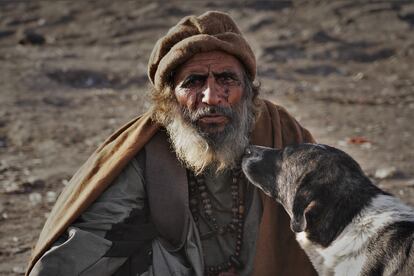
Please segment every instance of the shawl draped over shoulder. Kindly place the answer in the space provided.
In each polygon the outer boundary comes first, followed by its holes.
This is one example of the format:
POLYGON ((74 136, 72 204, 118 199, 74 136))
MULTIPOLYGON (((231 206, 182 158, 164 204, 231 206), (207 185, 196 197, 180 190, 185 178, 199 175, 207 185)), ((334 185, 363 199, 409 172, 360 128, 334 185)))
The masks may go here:
MULTIPOLYGON (((33 250, 26 273, 28 275, 36 262, 51 246, 54 242, 80 214, 94 202, 98 197, 112 182, 127 164, 146 144, 161 127, 151 119, 151 113, 147 112, 131 121, 111 135, 87 160, 75 174, 60 195, 49 216, 41 232, 38 240, 33 250)), ((299 247, 290 228, 290 220, 281 206, 269 198, 262 194, 263 208, 263 213, 260 225, 256 251, 254 275, 316 275, 315 271, 304 253, 299 247)), ((288 145, 306 142, 314 143, 314 139, 308 131, 300 126, 298 122, 283 108, 265 100, 258 100, 261 112, 256 122, 251 138, 252 144, 276 148, 281 148, 288 145)))

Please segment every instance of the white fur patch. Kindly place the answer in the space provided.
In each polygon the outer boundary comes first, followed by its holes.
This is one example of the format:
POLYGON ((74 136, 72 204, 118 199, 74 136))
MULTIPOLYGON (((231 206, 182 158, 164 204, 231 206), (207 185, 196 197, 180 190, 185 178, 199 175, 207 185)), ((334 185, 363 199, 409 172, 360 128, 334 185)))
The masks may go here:
MULTIPOLYGON (((404 204, 398 199, 392 196, 384 195, 379 195, 373 199, 370 205, 363 209, 361 213, 353 219, 353 220, 330 246, 326 248, 317 247, 316 251, 322 258, 323 267, 320 271, 334 271, 336 275, 359 275, 366 260, 366 253, 365 253, 367 242, 382 228, 392 223, 404 220, 414 221, 414 212, 413 208, 404 204)), ((300 244, 307 241, 306 235, 300 233, 296 236, 301 239, 300 244)))
POLYGON ((362 254, 361 254, 354 258, 353 257, 346 259, 338 264, 334 269, 334 274, 339 276, 344 275, 349 276, 353 276, 360 275, 363 266, 366 260, 366 255, 362 254))
POLYGON ((302 247, 305 247, 311 243, 309 239, 307 238, 307 234, 304 230, 303 232, 296 233, 296 239, 302 247))

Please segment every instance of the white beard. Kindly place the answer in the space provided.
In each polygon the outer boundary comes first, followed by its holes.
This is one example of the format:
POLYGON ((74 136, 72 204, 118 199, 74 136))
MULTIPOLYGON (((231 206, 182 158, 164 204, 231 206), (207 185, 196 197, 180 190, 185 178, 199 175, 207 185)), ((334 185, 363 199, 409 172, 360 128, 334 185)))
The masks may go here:
POLYGON ((171 112, 171 121, 166 126, 172 144, 177 156, 184 164, 188 168, 194 171, 194 173, 199 174, 209 169, 218 172, 228 169, 236 168, 239 163, 245 148, 249 143, 249 133, 253 125, 254 119, 254 115, 252 109, 252 104, 250 99, 243 99, 235 109, 237 115, 232 130, 228 132, 220 144, 210 145, 206 139, 202 137, 196 128, 184 120, 178 105, 171 112))

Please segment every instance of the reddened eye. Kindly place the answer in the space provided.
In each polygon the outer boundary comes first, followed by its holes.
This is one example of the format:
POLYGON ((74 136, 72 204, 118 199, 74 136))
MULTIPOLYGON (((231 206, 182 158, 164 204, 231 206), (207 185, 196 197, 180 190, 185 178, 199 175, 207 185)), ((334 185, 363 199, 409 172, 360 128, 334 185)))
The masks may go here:
POLYGON ((231 86, 240 85, 240 82, 238 77, 237 74, 236 74, 232 72, 224 72, 220 73, 214 74, 214 76, 218 84, 222 86, 231 86))
POLYGON ((200 75, 188 75, 190 76, 186 77, 182 84, 180 86, 184 88, 198 88, 204 86, 206 80, 206 76, 200 75))

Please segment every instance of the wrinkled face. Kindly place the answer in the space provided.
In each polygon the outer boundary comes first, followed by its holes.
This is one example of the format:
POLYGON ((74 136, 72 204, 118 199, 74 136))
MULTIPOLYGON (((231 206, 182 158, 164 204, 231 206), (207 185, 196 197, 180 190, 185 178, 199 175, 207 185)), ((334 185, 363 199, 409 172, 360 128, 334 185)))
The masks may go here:
POLYGON ((174 77, 174 94, 187 119, 198 128, 200 132, 207 136, 211 136, 224 131, 233 119, 233 108, 241 102, 243 94, 243 68, 239 61, 234 57, 223 52, 214 51, 210 52, 200 53, 195 55, 185 63, 179 67, 174 77))
POLYGON ((220 171, 233 168, 238 166, 245 148, 249 143, 249 134, 255 122, 255 108, 253 99, 258 90, 248 78, 241 63, 234 57, 222 52, 215 51, 196 54, 173 72, 173 82, 171 86, 166 86, 165 90, 153 95, 161 96, 170 94, 172 98, 156 98, 157 108, 155 113, 158 121, 165 126, 176 154, 185 166, 197 174, 210 170, 220 171))

